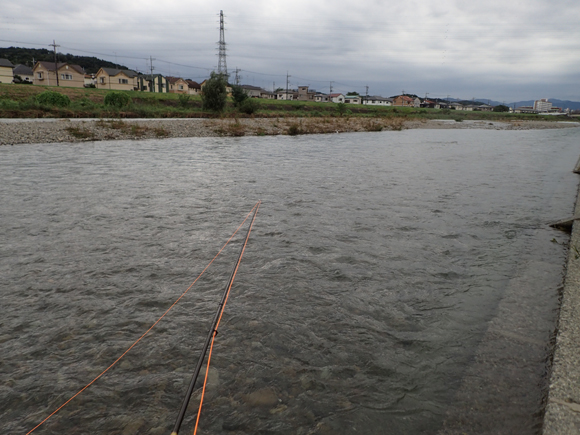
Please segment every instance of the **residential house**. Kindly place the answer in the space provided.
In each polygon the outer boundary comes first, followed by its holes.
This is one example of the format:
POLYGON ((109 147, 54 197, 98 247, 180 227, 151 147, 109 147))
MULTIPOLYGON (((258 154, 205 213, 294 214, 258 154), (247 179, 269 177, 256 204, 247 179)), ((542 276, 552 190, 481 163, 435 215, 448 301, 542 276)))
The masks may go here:
POLYGON ((404 95, 400 95, 393 98, 393 106, 413 107, 415 103, 415 99, 411 97, 404 95))
POLYGON ((266 91, 265 90, 259 87, 254 86, 250 85, 241 85, 240 87, 243 89, 246 94, 247 95, 252 98, 260 98, 261 93, 266 91))
POLYGON ((297 100, 298 98, 298 92, 295 90, 287 90, 289 91, 284 90, 280 90, 276 92, 276 99, 281 100, 297 100))
POLYGON ((366 96, 362 98, 362 104, 365 105, 388 106, 391 106, 393 103, 393 99, 379 96, 366 96))
POLYGON ((33 84, 33 73, 32 68, 22 64, 18 64, 14 69, 13 72, 15 79, 15 83, 28 83, 33 84), (18 75, 19 79, 16 79, 18 75))
POLYGON ((298 95, 297 99, 301 101, 314 101, 314 96, 316 95, 316 91, 312 90, 311 89, 310 91, 308 86, 299 86, 298 89, 298 95))
POLYGON ((276 98, 276 94, 272 92, 266 90, 262 90, 260 93, 260 98, 267 99, 274 99, 276 98))
POLYGON ((81 88, 84 87, 84 77, 85 73, 82 67, 66 63, 57 63, 42 61, 37 61, 33 68, 34 77, 33 82, 34 85, 47 86, 54 86, 77 87, 81 88))
POLYGON ((7 59, 0 59, 0 83, 12 83, 14 78, 13 73, 14 65, 7 59))
POLYGON ((166 77, 167 80, 169 85, 169 93, 188 94, 189 87, 187 81, 181 78, 175 77, 166 77))
POLYGON ((459 103, 455 102, 453 102, 449 104, 449 108, 453 110, 462 110, 463 106, 459 103))
POLYGON ((96 87, 100 89, 121 90, 130 91, 139 89, 138 80, 138 73, 132 70, 122 70, 118 69, 101 67, 95 76, 96 82, 96 87))
POLYGON ((169 89, 168 83, 165 77, 159 74, 139 75, 137 78, 138 90, 146 92, 163 93, 167 93, 169 89))
POLYGON ((331 93, 330 96, 332 102, 335 103, 344 103, 345 101, 345 97, 343 94, 339 93, 331 93))
POLYGON ((437 104, 437 102, 427 99, 423 99, 425 100, 422 100, 419 107, 424 108, 436 108, 437 104))
POLYGON ((87 87, 96 87, 97 83, 97 81, 95 75, 96 74, 85 74, 84 79, 84 86, 87 87))
POLYGON ((448 109, 450 108, 450 104, 447 101, 439 100, 437 101, 436 102, 435 109, 448 109))
POLYGON ((477 111, 481 111, 492 112, 494 108, 493 106, 487 104, 484 104, 476 106, 475 110, 477 111))
POLYGON ((198 83, 190 79, 185 80, 188 85, 188 94, 193 95, 197 95, 201 94, 201 85, 198 83))
POLYGON ((318 102, 322 102, 326 103, 330 101, 330 97, 329 95, 318 92, 314 97, 314 101, 318 102))
POLYGON ((361 104, 361 96, 359 95, 346 95, 345 97, 345 101, 343 101, 347 104, 361 104))

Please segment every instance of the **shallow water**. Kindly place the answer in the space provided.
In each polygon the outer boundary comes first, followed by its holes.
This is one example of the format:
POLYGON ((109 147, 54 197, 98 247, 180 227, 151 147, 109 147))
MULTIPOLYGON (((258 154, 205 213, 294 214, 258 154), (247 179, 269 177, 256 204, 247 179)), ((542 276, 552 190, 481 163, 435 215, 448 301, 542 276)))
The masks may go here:
MULTIPOLYGON (((550 339, 555 325, 568 236, 547 227, 546 223, 572 214, 578 179, 571 171, 579 153, 579 129, 533 131, 430 130, 293 137, 174 139, 145 141, 0 147, 0 363, 0 424, 9 433, 26 433, 109 365, 163 313, 205 267, 259 198, 263 201, 216 340, 208 389, 201 420, 202 433, 308 434, 313 433, 396 433, 483 432, 480 421, 492 420, 521 434, 539 431, 550 339)), ((239 247, 240 234, 172 312, 114 368, 35 432, 44 434, 129 433, 169 434, 239 247)), ((181 433, 191 433, 200 391, 196 390, 181 433)))

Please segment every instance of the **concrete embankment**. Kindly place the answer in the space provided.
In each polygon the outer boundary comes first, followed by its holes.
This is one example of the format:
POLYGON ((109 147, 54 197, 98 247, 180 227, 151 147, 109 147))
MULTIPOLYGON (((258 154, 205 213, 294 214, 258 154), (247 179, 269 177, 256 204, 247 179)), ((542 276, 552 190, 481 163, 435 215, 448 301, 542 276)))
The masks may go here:
MULTIPOLYGON (((580 220, 574 220, 572 231, 559 320, 548 398, 544 421, 543 435, 580 435, 580 220)), ((579 192, 575 209, 575 216, 580 216, 580 190, 579 192)))

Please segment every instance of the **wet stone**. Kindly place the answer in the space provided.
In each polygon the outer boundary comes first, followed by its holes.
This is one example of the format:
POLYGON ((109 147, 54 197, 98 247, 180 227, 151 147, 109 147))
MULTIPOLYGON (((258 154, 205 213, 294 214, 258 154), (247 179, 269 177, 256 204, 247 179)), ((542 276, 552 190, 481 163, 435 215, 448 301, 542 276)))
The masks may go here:
POLYGON ((268 388, 263 388, 243 397, 244 402, 251 406, 260 407, 271 407, 278 404, 279 402, 278 396, 272 388, 266 387, 268 388))

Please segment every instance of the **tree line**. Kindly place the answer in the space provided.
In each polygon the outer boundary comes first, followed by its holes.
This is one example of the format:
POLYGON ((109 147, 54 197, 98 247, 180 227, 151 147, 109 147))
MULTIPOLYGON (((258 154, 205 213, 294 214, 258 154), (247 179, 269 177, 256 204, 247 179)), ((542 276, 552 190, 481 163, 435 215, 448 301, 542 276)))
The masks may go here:
MULTIPOLYGON (((33 62, 40 61, 47 61, 54 62, 54 52, 47 49, 39 49, 15 47, 9 47, 7 48, 0 48, 0 58, 6 58, 15 65, 22 64, 33 68, 33 62)), ((70 54, 57 53, 57 60, 59 63, 64 62, 81 66, 89 74, 96 74, 101 67, 124 69, 128 69, 126 66, 117 64, 94 57, 84 56, 78 56, 70 54)))

